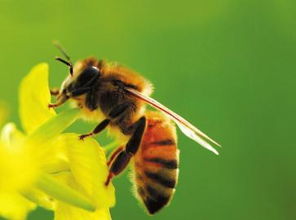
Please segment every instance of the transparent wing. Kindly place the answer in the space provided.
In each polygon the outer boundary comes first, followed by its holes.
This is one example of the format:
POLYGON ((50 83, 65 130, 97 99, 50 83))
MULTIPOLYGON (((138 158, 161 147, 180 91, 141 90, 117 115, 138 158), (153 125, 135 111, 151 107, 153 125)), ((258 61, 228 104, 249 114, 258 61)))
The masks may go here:
POLYGON ((216 145, 220 147, 222 146, 209 137, 189 122, 185 119, 169 109, 157 101, 150 97, 146 96, 134 89, 130 88, 125 88, 126 91, 132 95, 144 101, 159 110, 165 113, 177 124, 180 129, 186 136, 200 144, 203 147, 209 150, 218 155, 218 151, 210 144, 212 144, 216 145))

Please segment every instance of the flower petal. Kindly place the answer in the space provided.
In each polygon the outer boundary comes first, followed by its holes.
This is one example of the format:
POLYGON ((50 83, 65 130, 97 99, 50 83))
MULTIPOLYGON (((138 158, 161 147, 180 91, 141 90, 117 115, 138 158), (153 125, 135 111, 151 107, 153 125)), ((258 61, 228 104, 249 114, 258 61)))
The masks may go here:
POLYGON ((111 183, 107 188, 104 184, 106 180, 108 173, 108 168, 106 162, 106 158, 103 150, 100 146, 94 139, 88 138, 83 141, 79 140, 78 135, 76 134, 64 134, 59 137, 59 142, 65 144, 67 151, 67 155, 69 162, 69 166, 72 174, 80 189, 84 193, 95 202, 97 209, 100 209, 112 207, 115 203, 115 193, 113 185, 111 183))
POLYGON ((21 193, 25 198, 41 207, 42 207, 49 210, 53 210, 54 208, 54 202, 52 198, 53 197, 51 197, 35 187, 30 187, 30 188, 25 190, 21 193))
POLYGON ((1 132, 1 140, 4 144, 12 146, 15 146, 21 143, 24 139, 24 134, 23 134, 18 130, 17 129, 15 124, 10 122, 5 125, 4 126, 1 132))
POLYGON ((4 192, 0 193, 0 216, 10 219, 21 220, 25 220, 27 215, 31 210, 35 209, 36 205, 33 203, 27 200, 19 194, 11 192, 7 192, 3 193, 4 192))
POLYGON ((47 107, 50 101, 50 94, 48 84, 48 66, 45 62, 40 64, 35 66, 26 77, 22 80, 19 91, 20 112, 20 116, 23 128, 28 133, 32 132, 47 120, 52 117, 56 114, 54 110, 47 107))
POLYGON ((3 129, 1 133, 0 146, 0 192, 15 191, 21 190, 29 186, 34 182, 36 177, 38 174, 38 162, 31 156, 35 153, 26 145, 23 144, 24 137, 22 133, 18 131, 13 123, 8 123, 3 129))
POLYGON ((95 208, 87 198, 76 190, 73 189, 66 185, 61 183, 53 177, 47 174, 42 174, 38 180, 36 184, 37 188, 41 190, 47 194, 58 200, 63 201, 72 205, 86 210, 93 211, 95 210, 95 208))
POLYGON ((46 122, 35 131, 30 136, 26 137, 19 131, 18 131, 13 123, 8 123, 3 129, 1 133, 0 153, 0 181, 0 188, 6 187, 19 189, 28 186, 35 181, 35 179, 39 173, 40 168, 46 166, 48 162, 60 163, 56 157, 55 159, 55 153, 56 149, 52 144, 52 140, 65 129, 76 120, 79 113, 79 109, 71 109, 53 117, 53 118, 46 122), (19 175, 20 172, 24 175, 19 175))
MULTIPOLYGON (((55 220, 106 220, 110 220, 111 218, 109 211, 109 208, 99 209, 94 210, 96 211, 91 212, 81 209, 78 208, 69 204, 59 201, 57 201, 55 207, 55 220)), ((83 191, 83 188, 78 184, 76 180, 71 173, 72 172, 62 172, 56 175, 56 176, 59 181, 61 181, 74 189, 78 190, 83 191)))
POLYGON ((94 212, 88 212, 84 210, 71 206, 67 204, 61 202, 57 204, 55 212, 55 216, 54 220, 110 220, 112 219, 108 208, 103 209, 99 209, 94 212))

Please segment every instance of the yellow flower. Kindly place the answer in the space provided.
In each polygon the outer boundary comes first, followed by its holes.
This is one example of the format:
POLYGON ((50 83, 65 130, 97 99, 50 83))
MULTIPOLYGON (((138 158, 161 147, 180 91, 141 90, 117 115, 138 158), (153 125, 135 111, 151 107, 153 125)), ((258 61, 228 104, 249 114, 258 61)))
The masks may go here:
POLYGON ((20 86, 20 115, 25 134, 17 130, 14 124, 7 124, 2 131, 0 143, 0 215, 10 219, 25 219, 27 212, 35 208, 35 204, 55 211, 55 219, 71 219, 75 220, 92 219, 111 219, 109 209, 115 204, 114 189, 112 185, 105 187, 104 182, 108 172, 105 155, 98 143, 92 139, 79 142, 77 134, 61 134, 66 128, 74 122, 79 115, 79 110, 74 109, 58 114, 47 106, 50 101, 50 97, 48 85, 48 69, 47 64, 39 64, 25 77, 20 86))
POLYGON ((35 207, 34 203, 30 202, 24 198, 18 192, 30 183, 32 178, 36 172, 35 167, 29 170, 23 169, 28 164, 26 164, 28 157, 27 153, 28 153, 27 149, 17 149, 18 147, 17 145, 15 149, 11 148, 9 136, 18 135, 18 134, 14 132, 14 128, 12 124, 6 126, 1 136, 0 147, 0 215, 1 215, 10 219, 25 219, 27 211, 34 209, 35 207), (32 175, 27 175, 29 173, 32 175))
POLYGON ((105 187, 104 183, 108 173, 108 169, 106 165, 106 159, 103 151, 95 140, 91 139, 87 139, 83 141, 79 141, 76 134, 65 134, 58 139, 59 145, 66 144, 66 158, 68 159, 69 165, 68 169, 61 172, 56 176, 62 181, 81 193, 87 196, 95 205, 97 209, 96 211, 92 213, 69 205, 62 202, 58 202, 56 208, 56 214, 55 219, 64 220, 70 220, 75 219, 79 220, 96 219, 111 219, 109 211, 109 207, 113 206, 115 202, 114 197, 114 190, 113 186, 109 187, 105 187))

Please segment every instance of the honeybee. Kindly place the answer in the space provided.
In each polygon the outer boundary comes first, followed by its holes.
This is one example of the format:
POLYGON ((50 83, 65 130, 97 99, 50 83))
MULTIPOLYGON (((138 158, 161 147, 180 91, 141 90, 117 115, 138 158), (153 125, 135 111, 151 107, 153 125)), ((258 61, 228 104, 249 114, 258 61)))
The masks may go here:
POLYGON ((133 181, 135 188, 137 198, 144 204, 149 214, 154 214, 168 204, 174 194, 178 176, 179 152, 177 145, 177 139, 175 122, 184 134, 198 143, 205 148, 217 154, 217 150, 210 144, 221 146, 183 118, 170 110, 166 107, 150 97, 153 90, 152 84, 142 76, 127 68, 115 63, 111 63, 91 57, 77 62, 74 67, 69 57, 61 47, 62 46, 56 45, 64 55, 65 59, 58 57, 55 59, 67 65, 70 73, 64 81, 60 89, 52 90, 51 94, 56 96, 56 103, 48 106, 54 108, 60 106, 68 100, 73 100, 82 111, 84 116, 88 119, 99 121, 99 123, 92 132, 80 136, 81 141, 87 137, 95 135, 107 128, 112 132, 117 134, 121 141, 122 145, 117 148, 108 159, 109 174, 106 180, 105 185, 107 186, 113 178, 122 172, 130 162, 133 164, 133 181), (146 111, 145 107, 147 103, 160 111, 146 111))

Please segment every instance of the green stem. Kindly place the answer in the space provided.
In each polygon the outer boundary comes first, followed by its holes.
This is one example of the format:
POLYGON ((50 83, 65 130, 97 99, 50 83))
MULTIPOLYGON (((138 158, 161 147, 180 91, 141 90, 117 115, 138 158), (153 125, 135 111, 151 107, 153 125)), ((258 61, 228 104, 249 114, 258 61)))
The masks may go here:
POLYGON ((32 140, 36 141, 37 140, 41 142, 46 141, 54 137, 62 132, 67 128, 78 118, 80 111, 79 109, 69 109, 57 115, 46 122, 42 125, 34 132, 29 136, 29 141, 32 140))

